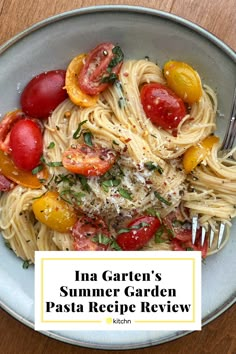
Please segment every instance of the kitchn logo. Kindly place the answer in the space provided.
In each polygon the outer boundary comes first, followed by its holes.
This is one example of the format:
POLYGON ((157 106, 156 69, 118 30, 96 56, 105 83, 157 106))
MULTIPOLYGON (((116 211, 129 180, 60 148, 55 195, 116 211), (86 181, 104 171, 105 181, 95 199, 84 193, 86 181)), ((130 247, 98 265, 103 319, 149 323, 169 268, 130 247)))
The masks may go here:
POLYGON ((109 324, 130 324, 132 323, 130 319, 126 319, 112 318, 110 317, 106 319, 106 323, 109 324))

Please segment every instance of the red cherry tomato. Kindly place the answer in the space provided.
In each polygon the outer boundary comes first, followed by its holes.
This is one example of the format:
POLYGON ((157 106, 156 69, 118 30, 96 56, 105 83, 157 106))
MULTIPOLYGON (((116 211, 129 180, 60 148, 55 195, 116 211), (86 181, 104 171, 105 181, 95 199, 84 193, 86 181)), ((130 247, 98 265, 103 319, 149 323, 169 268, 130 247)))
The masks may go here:
POLYGON ((14 183, 2 174, 0 172, 0 192, 4 192, 9 191, 16 185, 14 183))
POLYGON ((73 173, 80 174, 88 177, 95 176, 100 176, 104 174, 111 168, 114 163, 116 159, 115 152, 109 149, 96 146, 91 147, 84 144, 79 144, 74 148, 72 147, 65 151, 62 158, 62 162, 64 167, 69 171, 73 173))
POLYGON ((183 251, 187 250, 200 251, 202 252, 202 258, 206 258, 207 254, 208 246, 208 242, 207 238, 206 238, 202 247, 201 243, 201 239, 200 234, 201 234, 200 229, 198 230, 195 243, 193 246, 192 241, 192 230, 190 229, 185 229, 183 228, 175 231, 175 235, 171 242, 172 247, 174 251, 183 251))
POLYGON ((34 121, 30 119, 22 119, 15 123, 10 133, 10 140, 9 144, 11 151, 11 155, 12 159, 17 167, 23 170, 29 171, 33 169, 39 165, 40 161, 43 151, 43 138, 40 126, 34 121))
POLYGON ((160 226, 160 220, 153 216, 141 216, 136 219, 130 222, 127 227, 127 231, 121 233, 117 235, 116 241, 121 248, 128 251, 133 250, 138 250, 145 246, 145 245, 154 235, 160 226))
POLYGON ((119 72, 123 62, 123 54, 119 46, 115 46, 109 42, 100 44, 91 51, 86 57, 84 66, 79 74, 78 80, 79 86, 84 93, 91 95, 96 95, 106 89, 119 72))
POLYGON ((108 243, 104 241, 110 238, 110 234, 106 224, 100 217, 91 218, 87 216, 81 216, 77 221, 73 227, 72 231, 72 235, 74 240, 74 250, 83 251, 104 251, 108 249, 108 243), (100 236, 103 243, 99 243, 99 238, 100 236))
POLYGON ((183 118, 187 113, 185 105, 181 98, 178 97, 172 90, 165 86, 159 83, 149 83, 151 84, 146 84, 142 87, 140 95, 141 95, 141 102, 146 115, 156 126, 161 127, 166 130, 171 129, 176 129, 183 118))
POLYGON ((0 123, 0 149, 5 152, 8 153, 10 153, 9 142, 10 132, 15 123, 20 120, 26 117, 24 113, 23 112, 19 110, 15 110, 15 111, 8 112, 3 118, 1 122, 0 123))
POLYGON ((50 71, 41 73, 33 78, 26 86, 22 93, 20 103, 21 101, 22 110, 27 114, 32 117, 39 118, 47 118, 56 107, 63 101, 67 98, 67 93, 64 88, 65 84, 65 70, 54 70, 50 71))

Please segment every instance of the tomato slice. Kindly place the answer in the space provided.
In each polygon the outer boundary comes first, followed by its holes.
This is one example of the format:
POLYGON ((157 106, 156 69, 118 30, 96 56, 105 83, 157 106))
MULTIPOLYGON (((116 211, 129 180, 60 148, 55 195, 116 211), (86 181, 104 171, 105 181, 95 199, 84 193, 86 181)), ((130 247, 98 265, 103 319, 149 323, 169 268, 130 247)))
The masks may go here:
POLYGON ((10 156, 1 150, 0 151, 0 173, 1 173, 6 177, 17 184, 21 185, 22 186, 34 189, 37 189, 42 187, 42 183, 39 181, 42 179, 47 179, 48 177, 48 172, 46 168, 38 174, 37 175, 33 175, 30 171, 26 171, 22 170, 15 166, 15 165, 10 156))
POLYGON ((14 188, 15 184, 10 180, 7 178, 2 174, 0 174, 0 190, 1 192, 5 192, 9 191, 14 188))
POLYGON ((20 99, 22 110, 27 114, 32 117, 46 119, 58 105, 68 97, 65 88, 64 90, 65 82, 65 77, 66 71, 58 69, 60 70, 53 70, 41 73, 35 76, 26 86, 23 91, 20 99))
POLYGON ((46 225, 50 228, 54 230, 59 232, 64 233, 68 232, 74 225, 77 219, 77 216, 74 210, 68 203, 61 199, 58 193, 53 191, 47 191, 43 196, 39 198, 34 200, 32 207, 34 214, 37 220, 46 225))
POLYGON ((104 240, 109 241, 110 237, 111 237, 108 229, 106 224, 103 219, 97 216, 93 218, 86 216, 81 216, 77 221, 72 230, 72 234, 74 241, 74 250, 81 251, 103 251, 108 250, 109 246, 109 242, 105 242, 104 240), (101 239, 101 242, 98 241, 101 239))
POLYGON ((175 236, 171 241, 172 249, 175 251, 187 251, 185 250, 201 251, 202 253, 202 258, 206 258, 207 254, 208 246, 208 239, 206 238, 202 247, 201 243, 200 234, 201 234, 200 229, 198 229, 195 244, 192 244, 192 230, 190 229, 183 229, 176 232, 175 231, 175 236))
POLYGON ((80 174, 89 177, 96 176, 100 176, 104 174, 111 168, 114 163, 116 159, 116 155, 114 151, 109 149, 97 146, 91 147, 85 144, 79 144, 75 147, 72 147, 65 151, 62 158, 62 162, 64 167, 69 171, 73 173, 80 174))
POLYGON ((153 216, 141 216, 133 220, 129 223, 127 227, 127 232, 125 228, 123 232, 119 233, 116 239, 117 244, 124 250, 129 251, 142 249, 146 244, 154 235, 156 231, 157 231, 161 224, 159 219, 153 216))
POLYGON ((152 83, 146 84, 141 88, 140 96, 141 94, 141 102, 145 113, 147 117, 151 120, 153 124, 166 130, 171 129, 176 129, 181 121, 187 113, 185 105, 182 99, 177 96, 171 89, 159 83, 152 83))
POLYGON ((15 123, 22 119, 26 117, 24 113, 20 110, 16 110, 14 111, 8 112, 3 118, 1 122, 0 123, 0 149, 5 152, 8 153, 10 152, 9 139, 10 141, 10 132, 15 123))
POLYGON ((71 61, 67 69, 66 73, 65 86, 69 97, 72 102, 77 105, 84 107, 89 107, 95 105, 98 99, 98 95, 92 96, 85 93, 80 89, 78 81, 78 75, 79 75, 84 64, 84 61, 86 57, 86 54, 80 54, 71 61))
POLYGON ((123 61, 123 53, 120 48, 109 42, 105 42, 100 44, 96 47, 88 54, 86 58, 85 63, 79 75, 78 80, 79 86, 83 92, 89 95, 96 95, 103 91, 116 79, 122 65, 123 61))
POLYGON ((201 98, 202 94, 202 90, 201 81, 199 76, 197 72, 189 65, 183 62, 175 61, 168 61, 164 66, 164 75, 166 79, 168 85, 177 95, 183 99, 183 101, 192 104, 196 102, 201 98))
POLYGON ((15 123, 11 130, 10 135, 10 139, 9 143, 11 152, 11 156, 14 162, 17 167, 24 170, 31 171, 40 164, 40 159, 42 155, 43 151, 43 138, 40 126, 34 121, 30 119, 22 119, 15 123))
POLYGON ((183 166, 186 173, 190 173, 200 162, 204 160, 212 148, 214 144, 218 143, 219 139, 218 137, 214 136, 210 136, 206 138, 201 142, 195 145, 190 147, 184 154, 183 159, 183 166))

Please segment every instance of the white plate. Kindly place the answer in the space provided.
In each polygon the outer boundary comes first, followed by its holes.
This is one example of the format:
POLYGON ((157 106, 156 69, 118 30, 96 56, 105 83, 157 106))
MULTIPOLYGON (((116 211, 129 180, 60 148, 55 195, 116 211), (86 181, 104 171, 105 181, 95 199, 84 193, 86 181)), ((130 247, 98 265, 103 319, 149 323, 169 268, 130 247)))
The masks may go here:
MULTIPOLYGON (((148 55, 152 60, 157 62, 161 65, 168 59, 173 58, 191 63, 197 69, 204 81, 217 91, 219 98, 219 111, 226 116, 218 120, 218 133, 223 136, 226 125, 226 120, 229 116, 236 76, 236 53, 218 39, 203 29, 181 18, 165 13, 139 7, 119 6, 102 6, 72 11, 52 17, 33 26, 15 37, 0 48, 0 66, 1 90, 0 112, 1 116, 8 111, 18 107, 20 92, 26 83, 36 74, 42 71, 59 68, 66 68, 71 58, 82 52, 86 52, 102 41, 111 41, 120 44, 127 58, 143 58, 148 55)), ((207 259, 203 266, 202 285, 202 314, 203 324, 206 324, 224 311, 235 302, 236 294, 236 283, 235 279, 236 269, 236 242, 235 238, 236 224, 234 223, 232 230, 232 236, 228 244, 222 252, 207 259)), ((34 327, 34 271, 32 266, 27 270, 22 269, 22 261, 16 258, 11 251, 6 248, 1 238, 0 245, 0 257, 1 261, 0 276, 0 302, 3 308, 19 320, 30 327, 34 327)), ((162 343, 187 334, 187 332, 159 331, 143 332, 91 332, 65 331, 63 332, 46 332, 48 336, 67 342, 92 348, 115 349, 141 348, 162 343)))

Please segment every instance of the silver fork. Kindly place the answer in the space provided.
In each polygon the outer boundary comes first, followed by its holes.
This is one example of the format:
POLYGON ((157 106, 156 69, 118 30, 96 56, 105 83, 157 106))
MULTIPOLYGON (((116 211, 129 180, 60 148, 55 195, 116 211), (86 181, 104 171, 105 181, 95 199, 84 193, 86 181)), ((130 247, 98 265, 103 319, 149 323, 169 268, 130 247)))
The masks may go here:
MULTIPOLYGON (((235 87, 231 117, 222 144, 221 149, 220 147, 220 152, 227 151, 231 150, 233 146, 235 138, 236 132, 236 89, 235 87)), ((194 244, 196 240, 197 231, 198 227, 198 215, 194 215, 192 219, 192 243, 194 244)), ((219 249, 222 243, 224 236, 225 227, 225 223, 224 222, 220 222, 218 235, 217 248, 219 249)), ((209 244, 210 249, 212 245, 215 237, 215 233, 213 229, 211 228, 210 227, 209 244)), ((203 246, 205 239, 207 230, 204 226, 201 229, 201 245, 203 246)))

